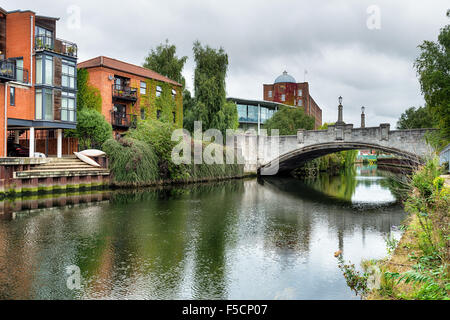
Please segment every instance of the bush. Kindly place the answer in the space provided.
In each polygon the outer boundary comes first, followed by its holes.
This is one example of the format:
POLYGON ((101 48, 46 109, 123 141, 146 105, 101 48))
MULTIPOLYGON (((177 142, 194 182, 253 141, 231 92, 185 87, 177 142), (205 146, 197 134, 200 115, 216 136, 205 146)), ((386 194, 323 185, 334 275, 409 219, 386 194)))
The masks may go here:
POLYGON ((77 113, 77 124, 76 135, 79 139, 80 149, 88 149, 92 148, 96 149, 100 149, 105 141, 112 137, 112 128, 101 113, 93 109, 83 109, 77 113))
POLYGON ((150 145, 144 142, 129 138, 123 138, 118 141, 111 139, 107 140, 103 145, 103 150, 107 153, 109 160, 109 166, 112 173, 113 181, 120 184, 122 183, 138 185, 151 183, 159 179, 158 157, 150 145))

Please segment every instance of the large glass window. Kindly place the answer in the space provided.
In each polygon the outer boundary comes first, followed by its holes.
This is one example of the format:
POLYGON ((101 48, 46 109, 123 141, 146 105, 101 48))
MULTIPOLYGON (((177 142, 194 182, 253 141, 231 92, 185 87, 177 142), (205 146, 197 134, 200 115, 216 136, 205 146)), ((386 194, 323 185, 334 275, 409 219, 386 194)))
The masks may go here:
POLYGON ((71 121, 71 122, 75 121, 75 104, 76 106, 75 99, 75 94, 73 93, 66 92, 62 92, 61 109, 61 120, 64 121, 71 121))
POLYGON ((36 119, 42 119, 42 104, 43 98, 42 93, 42 89, 36 89, 35 97, 36 101, 36 119))
POLYGON ((43 82, 43 61, 42 56, 36 56, 36 83, 38 84, 42 84, 43 82))
POLYGON ((25 82, 24 79, 23 61, 23 59, 16 59, 16 77, 17 81, 21 82, 25 82))
POLYGON ((48 89, 36 89, 35 97, 36 101, 36 114, 35 118, 38 120, 53 120, 53 95, 52 90, 48 89))
POLYGON ((250 122, 258 122, 258 106, 249 105, 248 108, 248 117, 247 121, 250 122))
POLYGON ((240 122, 244 122, 247 121, 247 106, 245 105, 237 104, 238 117, 240 122))
POLYGON ((62 63, 62 87, 71 88, 71 89, 75 89, 75 63, 70 61, 63 60, 62 63))
POLYGON ((35 30, 36 42, 36 46, 39 48, 44 48, 53 49, 53 33, 52 31, 36 25, 35 30))
POLYGON ((45 56, 45 82, 43 82, 47 85, 53 85, 53 58, 50 56, 45 56))

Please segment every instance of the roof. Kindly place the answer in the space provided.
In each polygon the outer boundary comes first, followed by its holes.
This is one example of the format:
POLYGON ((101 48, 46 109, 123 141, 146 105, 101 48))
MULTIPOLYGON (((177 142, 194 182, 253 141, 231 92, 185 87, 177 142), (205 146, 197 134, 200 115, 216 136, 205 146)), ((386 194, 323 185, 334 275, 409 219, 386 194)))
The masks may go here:
POLYGON ((240 98, 232 97, 228 97, 227 100, 232 101, 239 104, 255 105, 259 105, 263 107, 268 107, 273 108, 281 106, 283 106, 291 108, 296 108, 293 106, 284 104, 276 102, 263 100, 253 100, 240 98))
MULTIPOLYGON (((19 10, 8 11, 0 7, 0 12, 4 14, 19 13, 32 12, 30 13, 36 14, 34 11, 30 10, 23 10, 17 9, 19 10)), ((52 17, 36 15, 36 18, 48 19, 57 21, 61 18, 57 17, 52 17)))
POLYGON ((78 68, 83 68, 85 69, 97 67, 104 67, 132 74, 143 77, 161 81, 163 82, 170 83, 177 86, 182 86, 181 84, 152 70, 125 62, 115 59, 103 56, 99 56, 77 64, 78 68))
POLYGON ((287 71, 284 71, 283 74, 276 78, 274 83, 296 83, 296 82, 295 78, 294 78, 287 73, 287 71))

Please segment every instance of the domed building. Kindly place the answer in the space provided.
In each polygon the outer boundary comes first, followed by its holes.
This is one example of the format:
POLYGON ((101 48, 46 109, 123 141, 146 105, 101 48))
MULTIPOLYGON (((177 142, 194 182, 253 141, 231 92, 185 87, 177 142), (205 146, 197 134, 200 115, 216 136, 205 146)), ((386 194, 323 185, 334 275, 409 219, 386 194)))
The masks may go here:
POLYGON ((315 119, 315 129, 319 128, 322 124, 322 111, 321 109, 310 95, 309 86, 309 82, 298 83, 293 76, 289 75, 287 71, 284 71, 281 75, 276 78, 273 84, 264 84, 264 100, 303 108, 306 114, 313 116, 315 119))

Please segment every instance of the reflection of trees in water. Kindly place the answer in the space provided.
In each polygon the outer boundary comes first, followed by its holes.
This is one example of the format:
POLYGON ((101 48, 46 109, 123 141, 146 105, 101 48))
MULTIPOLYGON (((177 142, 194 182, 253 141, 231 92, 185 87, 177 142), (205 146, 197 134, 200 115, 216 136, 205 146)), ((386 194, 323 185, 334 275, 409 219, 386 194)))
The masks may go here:
POLYGON ((325 193, 330 196, 341 199, 341 200, 350 201, 356 189, 357 184, 356 175, 356 171, 355 167, 348 167, 337 175, 330 175, 326 173, 319 174, 316 178, 310 179, 305 180, 305 184, 311 188, 325 193))

